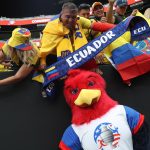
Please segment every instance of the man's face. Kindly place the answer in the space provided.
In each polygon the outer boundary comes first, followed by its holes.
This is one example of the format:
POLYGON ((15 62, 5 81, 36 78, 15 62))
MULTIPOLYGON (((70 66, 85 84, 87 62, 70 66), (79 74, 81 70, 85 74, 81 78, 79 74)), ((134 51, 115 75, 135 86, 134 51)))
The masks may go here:
POLYGON ((117 6, 116 11, 118 14, 123 15, 126 13, 127 7, 128 6, 117 6))
POLYGON ((77 18, 77 11, 74 10, 72 11, 68 9, 66 9, 62 11, 61 16, 60 18, 64 26, 68 28, 69 29, 74 29, 76 24, 77 18))
POLYGON ((97 5, 96 7, 95 5, 93 12, 94 16, 99 17, 103 17, 104 15, 104 9, 102 5, 97 5))
POLYGON ((81 9, 79 12, 79 16, 84 17, 88 19, 89 19, 90 14, 90 10, 88 9, 81 9))

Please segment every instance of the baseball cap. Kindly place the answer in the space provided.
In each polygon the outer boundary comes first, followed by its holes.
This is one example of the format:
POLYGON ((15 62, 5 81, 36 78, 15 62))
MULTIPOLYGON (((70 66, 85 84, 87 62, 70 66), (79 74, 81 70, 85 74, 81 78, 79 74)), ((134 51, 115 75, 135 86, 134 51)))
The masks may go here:
POLYGON ((92 9, 93 11, 95 7, 98 6, 102 6, 104 5, 100 2, 94 2, 92 5, 92 9))
POLYGON ((28 50, 32 50, 33 48, 31 44, 30 43, 29 41, 28 43, 30 36, 31 38, 31 33, 28 29, 24 28, 17 28, 12 31, 12 35, 11 37, 7 42, 8 45, 19 50, 27 51, 28 50))
POLYGON ((128 5, 127 0, 116 0, 116 6, 122 7, 123 6, 127 6, 128 5))

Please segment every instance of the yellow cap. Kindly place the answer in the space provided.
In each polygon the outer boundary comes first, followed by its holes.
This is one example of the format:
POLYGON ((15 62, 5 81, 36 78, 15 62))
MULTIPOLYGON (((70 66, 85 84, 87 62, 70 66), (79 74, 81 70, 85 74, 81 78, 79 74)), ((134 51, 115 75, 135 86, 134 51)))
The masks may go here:
POLYGON ((12 47, 17 49, 26 51, 27 50, 31 50, 32 48, 31 44, 30 46, 29 38, 31 37, 31 33, 28 29, 24 28, 17 28, 12 31, 12 35, 11 37, 7 42, 8 45, 12 47))

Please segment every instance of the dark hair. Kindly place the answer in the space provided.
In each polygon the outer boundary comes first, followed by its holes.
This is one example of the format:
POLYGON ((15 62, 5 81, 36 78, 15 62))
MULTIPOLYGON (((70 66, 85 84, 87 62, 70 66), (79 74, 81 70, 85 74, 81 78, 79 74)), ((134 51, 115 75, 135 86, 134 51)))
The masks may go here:
POLYGON ((64 9, 68 9, 74 12, 74 11, 77 12, 78 10, 77 6, 73 3, 71 2, 66 2, 68 3, 64 3, 62 7, 62 12, 64 9))
POLYGON ((78 8, 78 11, 81 11, 83 9, 89 9, 90 11, 90 5, 85 3, 81 4, 80 4, 78 8))

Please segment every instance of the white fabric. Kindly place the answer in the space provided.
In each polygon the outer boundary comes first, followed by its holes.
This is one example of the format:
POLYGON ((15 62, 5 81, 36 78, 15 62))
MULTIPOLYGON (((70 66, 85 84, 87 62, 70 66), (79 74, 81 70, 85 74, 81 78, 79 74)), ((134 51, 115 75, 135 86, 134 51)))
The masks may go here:
POLYGON ((127 121, 126 114, 124 107, 121 105, 117 105, 117 106, 113 108, 109 111, 103 116, 102 117, 92 121, 90 123, 77 126, 73 124, 72 123, 72 127, 79 138, 82 146, 84 150, 133 150, 132 135, 130 128, 127 121))

